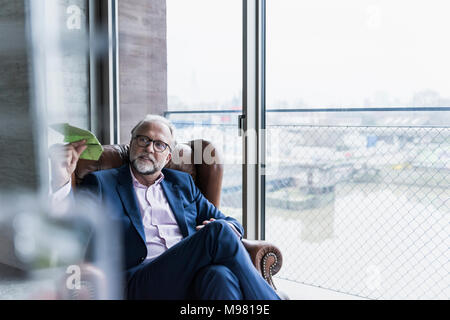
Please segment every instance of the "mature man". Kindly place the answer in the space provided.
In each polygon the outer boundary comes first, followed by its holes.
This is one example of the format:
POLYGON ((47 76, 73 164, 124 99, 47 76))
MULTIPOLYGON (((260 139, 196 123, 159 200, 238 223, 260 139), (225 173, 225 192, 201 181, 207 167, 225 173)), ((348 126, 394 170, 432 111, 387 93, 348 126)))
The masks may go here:
MULTIPOLYGON (((86 176, 80 189, 93 195, 115 210, 115 220, 119 220, 123 233, 124 249, 126 294, 128 299, 279 299, 279 297, 255 269, 240 239, 244 229, 235 219, 226 216, 207 200, 195 185, 190 175, 184 172, 163 168, 171 159, 175 143, 173 126, 168 120, 160 116, 148 115, 145 119, 138 123, 131 133, 129 163, 117 169, 99 171, 86 176)), ((70 179, 81 153, 86 149, 85 140, 66 145, 62 150, 64 161, 54 161, 52 186, 57 197, 64 197, 70 193, 70 179)))

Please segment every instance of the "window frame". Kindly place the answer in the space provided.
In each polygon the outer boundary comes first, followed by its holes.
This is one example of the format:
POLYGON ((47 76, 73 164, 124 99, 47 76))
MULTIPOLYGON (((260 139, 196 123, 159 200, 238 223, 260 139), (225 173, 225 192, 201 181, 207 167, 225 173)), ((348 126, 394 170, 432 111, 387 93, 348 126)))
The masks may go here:
POLYGON ((266 148, 265 129, 265 14, 266 4, 265 0, 243 0, 243 112, 242 116, 243 142, 243 205, 243 224, 245 232, 244 236, 248 239, 253 239, 257 240, 265 238, 265 171, 265 152, 266 148))
POLYGON ((102 144, 114 144, 119 143, 120 132, 119 113, 120 108, 119 103, 119 84, 118 61, 118 33, 117 12, 118 8, 116 0, 89 0, 89 54, 90 62, 89 73, 90 105, 89 116, 90 114, 90 129, 98 138, 102 144), (108 48, 108 55, 103 54, 99 48, 108 48))

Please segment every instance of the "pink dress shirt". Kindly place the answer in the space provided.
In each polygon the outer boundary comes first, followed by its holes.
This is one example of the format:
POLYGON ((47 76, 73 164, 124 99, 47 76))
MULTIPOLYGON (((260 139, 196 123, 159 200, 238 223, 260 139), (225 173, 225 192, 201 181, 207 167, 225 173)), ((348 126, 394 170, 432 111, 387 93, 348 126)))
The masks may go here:
POLYGON ((163 174, 149 187, 141 184, 134 176, 130 167, 134 190, 136 194, 145 232, 147 251, 147 255, 146 259, 151 259, 156 257, 177 243, 183 238, 173 213, 166 198, 161 186, 161 182, 164 178, 163 174))

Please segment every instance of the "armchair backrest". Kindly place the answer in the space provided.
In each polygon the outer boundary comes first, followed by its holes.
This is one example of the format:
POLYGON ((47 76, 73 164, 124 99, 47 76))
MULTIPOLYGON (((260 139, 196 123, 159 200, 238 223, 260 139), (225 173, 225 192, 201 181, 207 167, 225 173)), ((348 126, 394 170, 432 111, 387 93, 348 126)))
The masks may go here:
MULTIPOLYGON (((223 161, 221 161, 221 156, 212 143, 202 139, 189 141, 188 143, 181 143, 176 146, 172 154, 172 159, 166 166, 166 168, 178 170, 189 173, 192 177, 196 185, 207 199, 218 208, 220 204, 220 198, 223 174, 223 161), (208 155, 207 162, 205 162, 205 152, 208 155)), ((129 162, 129 144, 119 144, 115 145, 106 145, 100 159, 96 161, 79 159, 76 169, 72 178, 73 184, 79 184, 86 175, 91 172, 119 167, 129 162)))

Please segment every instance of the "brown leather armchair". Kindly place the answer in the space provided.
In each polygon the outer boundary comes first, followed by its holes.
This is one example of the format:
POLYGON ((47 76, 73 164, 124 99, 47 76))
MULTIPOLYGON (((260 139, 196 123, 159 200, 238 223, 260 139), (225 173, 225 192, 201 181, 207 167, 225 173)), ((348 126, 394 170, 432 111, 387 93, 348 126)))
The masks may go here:
MULTIPOLYGON (((182 159, 191 159, 190 163, 175 164, 173 160, 165 167, 168 168, 178 170, 189 173, 193 177, 194 181, 205 197, 219 209, 223 174, 223 162, 220 155, 210 142, 203 140, 193 140, 186 144, 178 144, 173 153, 173 159, 177 156, 182 159), (215 160, 214 164, 207 164, 202 160, 202 164, 194 164, 194 146, 201 146, 203 156, 206 147, 215 160)), ((267 242, 259 240, 251 240, 243 239, 242 241, 249 254, 254 265, 268 283, 276 290, 273 280, 273 276, 279 271, 282 265, 282 255, 279 249, 275 246, 267 242)), ((98 161, 86 160, 80 159, 77 165, 72 182, 74 184, 79 184, 82 180, 84 176, 91 172, 101 170, 120 167, 129 161, 129 144, 124 145, 106 145, 102 154, 98 161)))

